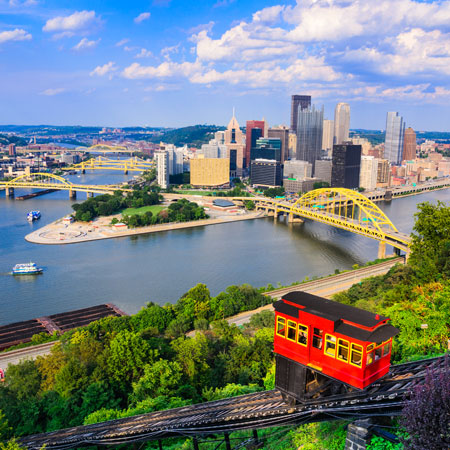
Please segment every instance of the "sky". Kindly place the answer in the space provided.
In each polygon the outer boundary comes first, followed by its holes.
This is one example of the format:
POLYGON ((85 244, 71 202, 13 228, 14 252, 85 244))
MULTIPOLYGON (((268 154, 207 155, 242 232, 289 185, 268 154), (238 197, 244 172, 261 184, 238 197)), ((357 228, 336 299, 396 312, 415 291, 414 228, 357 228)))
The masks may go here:
POLYGON ((385 129, 386 111, 398 111, 415 130, 450 131, 450 0, 211 0, 107 0, 0 0, 0 124, 30 124, 176 127, 197 124, 227 125, 235 106, 237 120, 244 126, 246 120, 266 118, 270 125, 290 123, 290 95, 295 94, 311 95, 315 105, 324 105, 326 118, 333 119, 336 102, 349 102, 351 109, 351 128, 385 129))

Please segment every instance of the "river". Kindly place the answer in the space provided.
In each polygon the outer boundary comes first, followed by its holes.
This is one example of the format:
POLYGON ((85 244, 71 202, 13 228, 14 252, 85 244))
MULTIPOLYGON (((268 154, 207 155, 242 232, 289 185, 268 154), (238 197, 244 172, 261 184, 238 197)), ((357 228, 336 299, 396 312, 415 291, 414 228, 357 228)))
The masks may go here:
MULTIPOLYGON (((207 284, 213 296, 233 284, 249 283, 255 286, 280 283, 288 284, 308 277, 326 275, 376 258, 378 246, 376 241, 335 228, 313 222, 291 225, 268 218, 139 236, 105 240, 69 245, 39 245, 26 242, 23 237, 33 230, 57 219, 72 211, 67 191, 61 191, 24 201, 16 201, 6 198, 4 192, 0 192, 0 325, 109 302, 113 303, 128 313, 135 313, 149 301, 161 304, 176 301, 183 293, 200 282, 207 284), (14 277, 9 274, 15 263, 34 261, 45 269, 43 275, 32 277, 14 277), (26 222, 26 212, 35 209, 41 210, 42 218, 33 224, 26 222)), ((379 204, 400 231, 411 232, 416 204, 423 201, 450 201, 450 190, 442 190, 379 204)), ((99 184, 115 183, 131 177, 116 173, 72 175, 74 183, 99 184)), ((85 200, 85 194, 78 193, 78 201, 85 200)), ((23 190, 15 193, 21 195, 27 192, 23 190)))

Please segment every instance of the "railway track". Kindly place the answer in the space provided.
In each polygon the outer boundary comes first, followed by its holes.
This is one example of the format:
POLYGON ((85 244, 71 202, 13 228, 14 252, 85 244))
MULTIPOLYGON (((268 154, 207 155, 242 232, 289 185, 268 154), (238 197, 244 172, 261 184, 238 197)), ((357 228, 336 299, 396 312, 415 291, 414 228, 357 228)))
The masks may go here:
POLYGON ((204 436, 247 429, 258 429, 276 426, 330 420, 364 418, 373 416, 398 415, 401 411, 402 405, 412 388, 424 383, 426 372, 432 369, 441 371, 450 370, 445 357, 440 357, 392 366, 387 376, 366 390, 312 400, 305 404, 290 406, 284 402, 279 392, 275 390, 261 392, 168 410, 155 412, 91 425, 77 427, 29 436, 21 439, 21 444, 31 450, 40 449, 45 445, 48 450, 60 450, 93 445, 115 445, 181 436, 204 436))

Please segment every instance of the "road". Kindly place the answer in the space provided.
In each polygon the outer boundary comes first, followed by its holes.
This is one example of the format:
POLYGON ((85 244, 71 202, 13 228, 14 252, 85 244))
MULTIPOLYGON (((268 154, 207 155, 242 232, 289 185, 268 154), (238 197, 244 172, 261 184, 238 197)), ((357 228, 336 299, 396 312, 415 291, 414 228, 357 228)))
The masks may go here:
MULTIPOLYGON (((274 299, 279 299, 286 293, 297 290, 301 290, 315 294, 324 297, 330 297, 334 294, 346 290, 354 284, 360 282, 362 279, 386 273, 391 267, 398 263, 404 263, 404 258, 396 258, 385 262, 339 274, 297 285, 279 289, 266 293, 274 299)), ((7 369, 8 364, 16 364, 27 358, 34 359, 38 356, 49 354, 52 347, 57 342, 52 342, 3 353, 0 353, 0 368, 4 370, 7 369)), ((254 310, 242 313, 227 319, 230 324, 234 323, 238 326, 243 324, 249 322, 251 316, 264 310, 273 310, 273 306, 270 304, 254 310)), ((188 333, 188 337, 194 335, 196 331, 188 333)))
MULTIPOLYGON (((276 300, 280 299, 284 295, 292 291, 300 290, 314 294, 319 296, 328 298, 337 293, 346 290, 356 283, 366 278, 387 273, 389 269, 398 263, 404 264, 404 259, 400 257, 382 263, 354 270, 340 274, 330 276, 322 279, 309 282, 272 291, 265 294, 276 300)), ((249 322, 252 315, 265 310, 269 310, 273 311, 273 305, 269 304, 255 310, 241 313, 227 319, 228 323, 239 326, 249 322)))
POLYGON ((38 356, 49 354, 51 349, 57 342, 53 341, 53 342, 46 343, 7 352, 4 353, 0 353, 0 369, 6 370, 9 364, 17 364, 21 361, 27 359, 34 359, 38 356))

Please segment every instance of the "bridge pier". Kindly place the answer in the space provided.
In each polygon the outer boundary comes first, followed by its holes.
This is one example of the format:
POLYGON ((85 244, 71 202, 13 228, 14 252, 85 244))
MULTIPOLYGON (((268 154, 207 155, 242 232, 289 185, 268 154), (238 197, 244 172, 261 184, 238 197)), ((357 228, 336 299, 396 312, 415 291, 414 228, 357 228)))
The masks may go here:
POLYGON ((92 192, 87 192, 87 198, 90 198, 94 196, 94 193, 92 192))
POLYGON ((75 190, 69 190, 69 199, 76 199, 77 195, 75 190))
POLYGON ((371 419, 364 419, 362 420, 358 420, 348 425, 345 446, 345 450, 365 450, 370 442, 371 438, 370 426, 372 425, 371 419))
POLYGON ((6 197, 14 197, 14 188, 12 187, 6 187, 5 189, 5 193, 6 197))
POLYGON ((386 243, 385 241, 381 241, 379 242, 378 255, 378 259, 385 259, 386 257, 386 243))
POLYGON ((297 217, 296 218, 292 212, 291 211, 288 215, 288 223, 302 223, 304 222, 301 218, 297 217))

